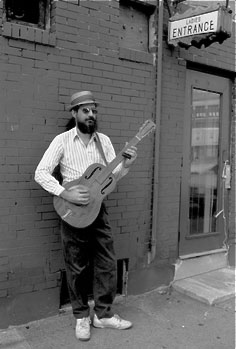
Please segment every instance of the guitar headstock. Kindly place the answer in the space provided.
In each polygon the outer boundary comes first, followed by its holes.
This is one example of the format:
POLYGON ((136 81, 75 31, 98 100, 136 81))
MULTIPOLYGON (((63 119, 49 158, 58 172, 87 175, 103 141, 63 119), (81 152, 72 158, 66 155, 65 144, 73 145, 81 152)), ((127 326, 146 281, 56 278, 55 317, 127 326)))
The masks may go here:
POLYGON ((150 120, 146 120, 142 126, 140 127, 139 131, 136 136, 139 139, 141 139, 148 135, 150 132, 154 131, 156 127, 155 123, 152 120, 148 119, 150 120))

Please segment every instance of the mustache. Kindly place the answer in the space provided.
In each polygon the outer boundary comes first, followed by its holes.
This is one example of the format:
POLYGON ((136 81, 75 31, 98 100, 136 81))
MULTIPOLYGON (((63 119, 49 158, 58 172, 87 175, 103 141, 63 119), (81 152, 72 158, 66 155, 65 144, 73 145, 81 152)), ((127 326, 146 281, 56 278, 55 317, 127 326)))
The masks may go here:
POLYGON ((86 117, 86 121, 94 121, 95 123, 96 119, 92 116, 91 116, 87 118, 86 117))

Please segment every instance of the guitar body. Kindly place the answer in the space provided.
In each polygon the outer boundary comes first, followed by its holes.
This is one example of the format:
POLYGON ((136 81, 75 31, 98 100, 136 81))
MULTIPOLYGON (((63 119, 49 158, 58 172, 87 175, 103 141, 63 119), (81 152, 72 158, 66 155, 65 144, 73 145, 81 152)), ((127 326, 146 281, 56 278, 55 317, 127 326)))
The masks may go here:
POLYGON ((113 174, 111 173, 108 178, 102 181, 100 180, 102 172, 107 168, 104 165, 96 163, 88 167, 88 169, 84 172, 83 176, 75 180, 64 185, 65 189, 69 190, 80 185, 86 186, 89 190, 90 194, 90 201, 88 205, 77 205, 69 202, 58 196, 54 196, 54 207, 57 212, 64 221, 73 226, 79 228, 83 228, 89 226, 97 217, 99 213, 101 206, 102 202, 106 196, 114 190, 116 186, 116 180, 113 174))
POLYGON ((91 225, 98 215, 100 210, 101 204, 105 197, 115 189, 116 185, 116 180, 112 172, 123 160, 125 155, 125 151, 129 149, 131 146, 135 146, 138 142, 152 131, 156 127, 153 121, 147 119, 134 138, 130 142, 126 144, 122 151, 106 166, 98 163, 92 164, 79 179, 75 180, 64 185, 65 189, 69 190, 80 185, 85 186, 90 190, 90 201, 88 205, 77 205, 69 202, 60 197, 56 196, 54 198, 54 208, 64 221, 73 226, 79 228, 83 228, 91 225))

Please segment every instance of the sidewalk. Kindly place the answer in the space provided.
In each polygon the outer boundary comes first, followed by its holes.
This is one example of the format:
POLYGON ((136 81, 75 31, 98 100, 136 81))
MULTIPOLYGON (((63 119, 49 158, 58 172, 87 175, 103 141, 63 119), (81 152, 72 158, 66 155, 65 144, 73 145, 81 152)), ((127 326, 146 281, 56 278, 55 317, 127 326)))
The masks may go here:
POLYGON ((74 335, 75 322, 70 309, 59 315, 0 331, 0 349, 109 349, 231 349, 235 349, 235 299, 231 299, 216 305, 212 306, 190 298, 173 290, 169 293, 164 293, 160 288, 142 295, 130 296, 126 298, 118 297, 113 308, 123 317, 132 321, 134 325, 132 329, 122 331, 107 329, 96 329, 92 327, 90 341, 86 342, 78 341, 74 335))

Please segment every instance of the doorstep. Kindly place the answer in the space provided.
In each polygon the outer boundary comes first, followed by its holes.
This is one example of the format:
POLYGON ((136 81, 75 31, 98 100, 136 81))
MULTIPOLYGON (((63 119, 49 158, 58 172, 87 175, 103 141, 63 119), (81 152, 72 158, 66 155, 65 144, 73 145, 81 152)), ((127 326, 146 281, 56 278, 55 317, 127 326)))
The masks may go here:
POLYGON ((207 303, 211 305, 219 303, 235 297, 235 268, 225 267, 223 268, 203 273, 182 279, 174 281, 172 285, 174 289, 181 293, 185 294, 202 302, 207 303))

